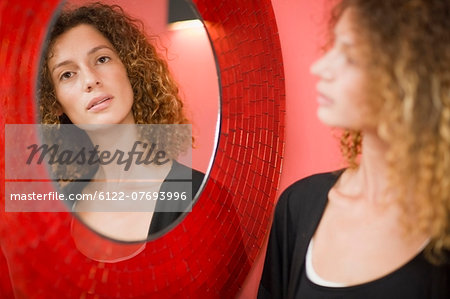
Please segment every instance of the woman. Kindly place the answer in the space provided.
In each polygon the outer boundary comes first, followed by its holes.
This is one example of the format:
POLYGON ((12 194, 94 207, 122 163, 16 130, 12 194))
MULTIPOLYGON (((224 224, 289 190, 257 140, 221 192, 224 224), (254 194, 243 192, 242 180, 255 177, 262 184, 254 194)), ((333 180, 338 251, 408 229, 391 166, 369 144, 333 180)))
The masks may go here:
POLYGON ((277 204, 259 291, 259 298, 450 298, 450 268, 448 252, 450 245, 450 2, 443 0, 398 0, 388 1, 366 0, 343 0, 335 7, 332 22, 334 30, 333 42, 327 53, 312 66, 311 72, 318 77, 318 117, 324 124, 346 130, 341 140, 344 155, 350 162, 346 170, 315 175, 296 182, 283 192, 277 204))
MULTIPOLYGON (((113 193, 122 195, 123 203, 134 205, 130 197, 142 195, 147 206, 135 208, 125 213, 117 209, 116 201, 77 201, 73 209, 84 222, 101 234, 116 239, 129 241, 144 240, 148 234, 157 232, 167 227, 183 213, 174 206, 167 208, 162 201, 157 201, 156 207, 148 205, 156 201, 148 199, 148 193, 152 197, 169 192, 187 193, 191 198, 198 191, 204 175, 179 163, 174 159, 189 146, 192 140, 186 126, 176 127, 168 126, 164 129, 144 129, 146 124, 184 124, 189 123, 183 112, 183 104, 178 95, 178 89, 168 70, 166 62, 159 57, 143 32, 141 23, 125 14, 119 6, 96 3, 69 10, 65 10, 57 19, 50 33, 41 68, 39 94, 41 123, 46 124, 75 124, 87 133, 70 130, 76 134, 78 139, 69 146, 80 149, 79 140, 88 137, 100 159, 103 152, 116 149, 122 152, 141 151, 145 155, 152 152, 149 145, 155 143, 164 154, 159 163, 132 163, 124 168, 123 163, 97 163, 91 168, 89 164, 71 166, 57 165, 56 173, 63 171, 65 181, 69 172, 69 183, 65 182, 64 188, 65 194, 103 194, 104 199, 113 193), (111 208, 109 212, 104 212, 106 207, 111 208)), ((61 126, 58 143, 68 142, 76 137, 71 134, 67 135, 61 126)))

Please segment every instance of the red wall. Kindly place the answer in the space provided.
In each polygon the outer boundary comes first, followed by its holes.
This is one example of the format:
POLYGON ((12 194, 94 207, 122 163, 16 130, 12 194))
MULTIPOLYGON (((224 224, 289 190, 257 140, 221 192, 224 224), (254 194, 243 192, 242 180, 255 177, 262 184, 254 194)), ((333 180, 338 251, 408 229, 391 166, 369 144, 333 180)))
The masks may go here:
POLYGON ((188 117, 192 122, 192 132, 195 139, 192 154, 192 164, 193 168, 206 172, 213 152, 215 136, 216 123, 218 118, 219 108, 219 95, 218 76, 210 43, 204 27, 168 31, 163 35, 167 37, 167 60, 174 76, 176 80, 179 84, 180 94, 184 101, 188 117))
MULTIPOLYGON (((315 88, 316 80, 309 72, 310 65, 320 56, 320 47, 324 42, 326 33, 325 10, 328 0, 271 0, 275 13, 279 30, 285 73, 286 101, 286 135, 285 154, 282 171, 279 193, 291 184, 301 178, 314 173, 335 169, 343 166, 339 151, 338 142, 330 129, 319 122, 316 116, 316 95, 315 88)), ((242 299, 255 298, 262 270, 265 252, 262 252, 255 264, 238 298, 242 299)))

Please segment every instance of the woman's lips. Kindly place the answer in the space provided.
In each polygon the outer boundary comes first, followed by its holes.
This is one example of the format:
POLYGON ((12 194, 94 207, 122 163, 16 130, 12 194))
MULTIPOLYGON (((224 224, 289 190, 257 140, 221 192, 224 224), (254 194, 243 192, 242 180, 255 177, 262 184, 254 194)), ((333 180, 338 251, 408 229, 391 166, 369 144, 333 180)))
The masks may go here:
POLYGON ((319 93, 317 100, 318 104, 321 105, 329 105, 333 103, 333 101, 329 98, 324 95, 319 93))
POLYGON ((88 107, 88 111, 94 112, 98 112, 103 110, 109 107, 113 97, 106 97, 102 99, 100 99, 92 104, 91 105, 89 109, 88 107))

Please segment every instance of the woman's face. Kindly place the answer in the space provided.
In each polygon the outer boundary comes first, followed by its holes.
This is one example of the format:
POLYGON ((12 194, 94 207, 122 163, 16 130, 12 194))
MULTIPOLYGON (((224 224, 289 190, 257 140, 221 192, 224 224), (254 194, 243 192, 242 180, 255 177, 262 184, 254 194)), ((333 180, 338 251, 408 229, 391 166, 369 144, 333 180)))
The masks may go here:
POLYGON ((57 99, 61 107, 60 113, 65 113, 74 124, 134 124, 134 118, 131 110, 133 102, 133 93, 126 69, 111 43, 93 26, 85 24, 80 24, 66 32, 57 38, 50 52, 48 66, 54 86, 57 99))
POLYGON ((318 97, 318 116, 321 121, 329 126, 338 127, 355 130, 364 130, 368 124, 366 121, 367 112, 364 106, 368 98, 367 91, 367 82, 366 71, 363 65, 360 48, 357 42, 356 28, 352 18, 353 9, 346 9, 343 13, 335 27, 335 38, 333 47, 322 57, 312 65, 311 72, 320 78, 317 85, 318 97))

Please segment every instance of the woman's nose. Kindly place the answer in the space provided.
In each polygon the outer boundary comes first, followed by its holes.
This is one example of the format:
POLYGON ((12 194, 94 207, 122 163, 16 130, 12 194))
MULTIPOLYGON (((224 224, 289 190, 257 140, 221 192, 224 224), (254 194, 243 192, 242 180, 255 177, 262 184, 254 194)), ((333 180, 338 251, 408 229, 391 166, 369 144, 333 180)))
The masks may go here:
POLYGON ((328 58, 331 52, 327 52, 326 54, 321 57, 312 64, 310 68, 310 72, 314 75, 318 76, 322 79, 329 80, 333 78, 333 73, 330 67, 329 60, 328 58))
POLYGON ((95 70, 95 69, 90 68, 86 68, 84 72, 84 90, 88 92, 89 92, 96 88, 97 87, 101 86, 102 84, 100 77, 96 71, 95 70))

